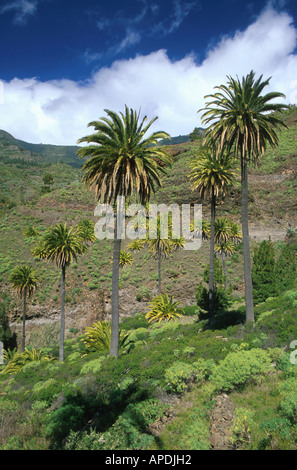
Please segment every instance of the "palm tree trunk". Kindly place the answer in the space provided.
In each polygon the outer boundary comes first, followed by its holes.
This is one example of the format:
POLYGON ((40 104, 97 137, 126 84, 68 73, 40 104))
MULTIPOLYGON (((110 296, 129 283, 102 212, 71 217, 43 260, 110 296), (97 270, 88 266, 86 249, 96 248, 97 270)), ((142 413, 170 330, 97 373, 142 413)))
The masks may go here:
POLYGON ((27 295, 26 291, 24 291, 23 296, 23 311, 22 328, 22 352, 24 352, 25 348, 25 330, 26 312, 26 303, 27 295))
POLYGON ((65 287, 66 267, 62 265, 61 280, 61 308, 60 329, 60 338, 59 355, 59 359, 60 361, 64 361, 64 345, 65 325, 65 287))
POLYGON ((216 197, 214 193, 214 187, 212 187, 211 208, 211 226, 210 249, 210 254, 209 277, 209 311, 210 323, 213 324, 214 322, 214 259, 215 237, 215 215, 216 201, 216 197))
POLYGON ((245 291, 246 319, 247 322, 254 322, 253 290, 252 283, 251 263, 250 248, 249 232, 248 221, 248 170, 246 158, 242 156, 241 159, 241 194, 242 216, 242 229, 243 243, 244 265, 245 291))
POLYGON ((224 274, 225 290, 227 290, 228 286, 227 277, 226 268, 225 255, 223 251, 222 252, 221 254, 222 258, 223 270, 224 274))
POLYGON ((118 358, 119 342, 119 266, 121 243, 121 239, 115 238, 114 242, 113 255, 112 285, 112 308, 111 331, 110 355, 118 358))
POLYGON ((123 214, 120 210, 125 210, 118 199, 118 210, 117 214, 115 218, 115 226, 116 226, 114 243, 113 254, 112 284, 112 309, 111 330, 110 353, 111 356, 118 357, 119 347, 119 267, 121 244, 121 226, 123 214))
POLYGON ((158 294, 161 295, 161 252, 159 249, 158 254, 158 294))

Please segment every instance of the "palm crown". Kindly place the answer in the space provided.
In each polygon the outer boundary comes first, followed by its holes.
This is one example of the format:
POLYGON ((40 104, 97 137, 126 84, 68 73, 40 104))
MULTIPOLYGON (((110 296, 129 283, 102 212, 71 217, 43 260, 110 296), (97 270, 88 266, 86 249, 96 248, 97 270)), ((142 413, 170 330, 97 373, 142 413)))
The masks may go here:
POLYGON ((125 113, 118 114, 109 110, 104 110, 109 117, 103 117, 98 121, 91 121, 88 126, 94 126, 96 133, 82 138, 78 142, 92 143, 93 144, 82 148, 77 152, 81 158, 92 157, 83 165, 84 175, 84 181, 96 189, 98 199, 105 203, 115 203, 117 196, 131 196, 135 191, 140 202, 144 204, 149 201, 150 196, 161 183, 159 173, 164 171, 164 166, 171 161, 164 149, 156 148, 157 140, 170 137, 163 131, 155 132, 147 138, 143 137, 157 118, 152 119, 145 126, 146 116, 139 124, 139 114, 125 106, 125 113))
POLYGON ((57 266, 62 267, 68 267, 73 261, 77 259, 77 255, 83 254, 87 249, 82 240, 78 231, 73 227, 68 228, 66 223, 64 224, 60 223, 55 226, 47 233, 39 246, 33 250, 33 254, 41 258, 50 260, 56 262, 57 266))
POLYGON ((216 197, 220 194, 225 195, 228 187, 234 183, 236 174, 233 168, 234 163, 230 157, 223 153, 219 154, 218 157, 207 149, 203 147, 200 151, 198 156, 190 162, 190 172, 189 177, 192 182, 193 189, 198 190, 202 198, 205 198, 208 192, 211 197, 213 190, 216 197))
POLYGON ((20 295, 24 295, 30 297, 33 293, 37 286, 38 278, 37 278, 35 270, 28 266, 24 265, 22 266, 17 266, 14 270, 10 276, 10 281, 13 289, 20 295))
POLYGON ((245 77, 243 77, 241 81, 228 76, 228 80, 227 85, 221 85, 217 87, 218 92, 204 97, 211 99, 202 111, 205 111, 201 121, 206 124, 210 124, 206 131, 205 137, 211 145, 216 144, 219 152, 224 147, 230 148, 234 147, 235 154, 240 156, 246 159, 256 161, 259 155, 263 155, 266 149, 267 143, 274 147, 278 144, 278 137, 275 129, 280 126, 286 126, 279 117, 276 116, 275 111, 282 111, 286 106, 281 104, 270 102, 276 98, 285 97, 282 93, 276 92, 271 92, 261 96, 262 91, 270 83, 270 78, 262 82, 262 74, 256 81, 254 71, 252 71, 245 77))

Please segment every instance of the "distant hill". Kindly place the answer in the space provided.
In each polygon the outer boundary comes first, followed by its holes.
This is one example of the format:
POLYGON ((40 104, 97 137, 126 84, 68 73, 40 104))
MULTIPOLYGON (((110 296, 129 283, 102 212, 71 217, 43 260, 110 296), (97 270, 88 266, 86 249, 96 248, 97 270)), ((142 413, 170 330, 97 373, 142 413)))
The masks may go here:
MULTIPOLYGON (((78 158, 77 153, 79 146, 66 146, 46 144, 37 144, 29 143, 14 137, 9 133, 3 130, 0 130, 0 163, 16 163, 25 162, 29 165, 48 165, 54 163, 63 163, 77 168, 81 167, 83 162, 78 158)), ((186 143, 190 141, 190 135, 180 135, 178 136, 160 141, 159 145, 174 145, 186 143)))
POLYGON ((9 163, 16 163, 20 161, 35 165, 42 164, 46 165, 59 162, 68 164, 74 167, 81 167, 82 162, 77 155, 78 146, 65 146, 45 144, 33 144, 17 139, 7 132, 3 130, 0 130, 0 162, 5 163, 9 158, 9 163))

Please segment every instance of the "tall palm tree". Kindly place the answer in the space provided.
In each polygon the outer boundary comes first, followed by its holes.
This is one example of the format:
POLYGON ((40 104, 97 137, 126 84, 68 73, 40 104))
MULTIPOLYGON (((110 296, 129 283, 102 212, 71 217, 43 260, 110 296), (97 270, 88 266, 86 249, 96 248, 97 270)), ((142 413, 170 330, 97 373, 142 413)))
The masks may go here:
MULTIPOLYGON (((156 146, 159 139, 169 138, 168 134, 162 131, 154 132, 147 138, 143 137, 158 118, 157 117, 147 122, 146 116, 141 121, 139 113, 125 106, 125 112, 118 114, 110 110, 105 110, 107 117, 103 117, 98 121, 91 121, 88 126, 94 127, 95 133, 79 139, 78 143, 85 143, 90 144, 78 150, 78 155, 82 158, 90 158, 83 164, 84 180, 90 187, 95 188, 98 201, 109 204, 116 204, 119 197, 129 197, 136 193, 137 200, 142 204, 146 204, 149 200, 151 195, 161 184, 160 173, 165 173, 165 166, 171 161, 171 157, 167 154, 165 150, 156 146)), ((112 329, 110 351, 111 356, 118 357, 119 333, 119 264, 121 245, 120 235, 116 232, 114 241, 112 282, 112 329)))
POLYGON ((26 315, 27 299, 32 296, 37 286, 38 281, 38 277, 36 275, 36 271, 29 266, 25 265, 21 265, 16 267, 11 274, 9 279, 12 287, 16 292, 23 300, 23 317, 22 340, 22 352, 26 351, 25 350, 25 325, 26 315))
POLYGON ((243 236, 245 291, 246 321, 254 321, 253 294, 252 286, 251 265, 248 220, 248 162, 256 162, 265 152, 267 144, 274 148, 278 145, 277 129, 282 126, 286 127, 283 121, 274 113, 283 111, 287 106, 274 102, 275 99, 286 97, 280 92, 272 92, 262 95, 264 88, 269 85, 270 79, 263 81, 261 76, 256 80, 254 70, 241 79, 228 76, 228 83, 215 88, 219 90, 214 94, 208 95, 204 98, 211 100, 206 103, 206 107, 199 111, 205 111, 202 117, 203 124, 209 124, 205 134, 205 143, 211 147, 216 147, 218 154, 224 147, 228 151, 233 150, 236 157, 240 159, 241 175, 242 232, 243 236))
POLYGON ((42 239, 39 245, 32 250, 33 255, 40 257, 38 258, 54 261, 61 270, 61 307, 60 330, 60 334, 59 357, 60 361, 64 361, 64 346, 65 324, 65 289, 66 269, 72 262, 77 260, 77 256, 83 254, 87 249, 87 248, 81 236, 79 229, 72 227, 68 228, 66 223, 60 223, 49 229, 42 239))
POLYGON ((214 283, 215 229, 216 205, 218 195, 225 196, 228 188, 235 183, 235 172, 233 168, 233 161, 229 156, 222 152, 217 156, 210 150, 205 147, 201 147, 198 154, 190 163, 190 172, 189 177, 192 182, 192 186, 193 190, 197 190, 203 199, 209 195, 211 202, 211 216, 210 239, 210 257, 209 280, 209 308, 210 322, 214 323, 214 283))

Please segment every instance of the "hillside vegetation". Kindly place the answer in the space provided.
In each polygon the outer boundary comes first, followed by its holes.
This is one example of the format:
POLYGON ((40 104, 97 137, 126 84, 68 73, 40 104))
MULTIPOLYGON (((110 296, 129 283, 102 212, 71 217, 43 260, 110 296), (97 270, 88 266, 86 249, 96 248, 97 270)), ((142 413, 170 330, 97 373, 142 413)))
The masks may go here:
MULTIPOLYGON (((262 450, 296 448, 297 378, 293 341, 297 340, 297 291, 296 274, 292 275, 284 288, 275 280, 275 290, 255 305, 255 325, 245 323, 242 243, 236 245, 234 254, 226 259, 226 274, 224 278, 222 259, 217 255, 217 284, 224 293, 222 306, 217 312, 215 325, 210 328, 198 286, 206 285, 210 243, 203 241, 201 249, 194 251, 177 250, 161 262, 162 292, 179 302, 177 309, 181 316, 170 321, 153 324, 145 317, 158 290, 157 262, 146 248, 133 254, 133 263, 120 270, 120 304, 122 343, 119 358, 110 357, 103 340, 108 334, 104 328, 109 324, 112 265, 112 241, 98 240, 88 244, 87 252, 67 269, 66 286, 66 333, 64 362, 57 361, 59 345, 60 272, 55 265, 32 256, 32 248, 49 227, 59 222, 75 225, 86 219, 95 222, 94 211, 96 204, 95 195, 81 183, 81 162, 76 155, 77 148, 28 144, 15 139, 6 132, 0 131, 0 234, 1 238, 0 257, 0 336, 7 352, 0 370, 0 449, 191 450, 207 450, 215 448, 262 450), (20 354, 22 328, 22 303, 12 290, 8 277, 19 263, 29 264, 37 271, 40 280, 34 295, 28 300, 26 323, 26 353, 20 354), (213 426, 218 397, 226 395, 232 404, 232 423, 227 430, 227 443, 222 444, 219 426, 213 426), (94 348, 88 342, 89 327, 101 325, 94 348), (46 184, 45 174, 52 175, 52 183, 46 184)), ((275 262, 281 268, 280 259, 288 245, 296 258, 297 134, 297 110, 292 107, 284 114, 288 127, 279 133, 279 147, 274 151, 268 150, 257 168, 250 168, 249 179, 251 256, 264 240, 271 240, 275 262)), ((163 179, 163 187, 151 199, 152 203, 203 204, 203 219, 210 220, 210 204, 191 189, 189 178, 189 163, 199 148, 200 141, 190 141, 181 136, 183 142, 165 146, 173 158, 172 166, 163 179)), ((225 216, 240 225, 240 178, 238 173, 237 183, 217 205, 217 217, 225 216)))

